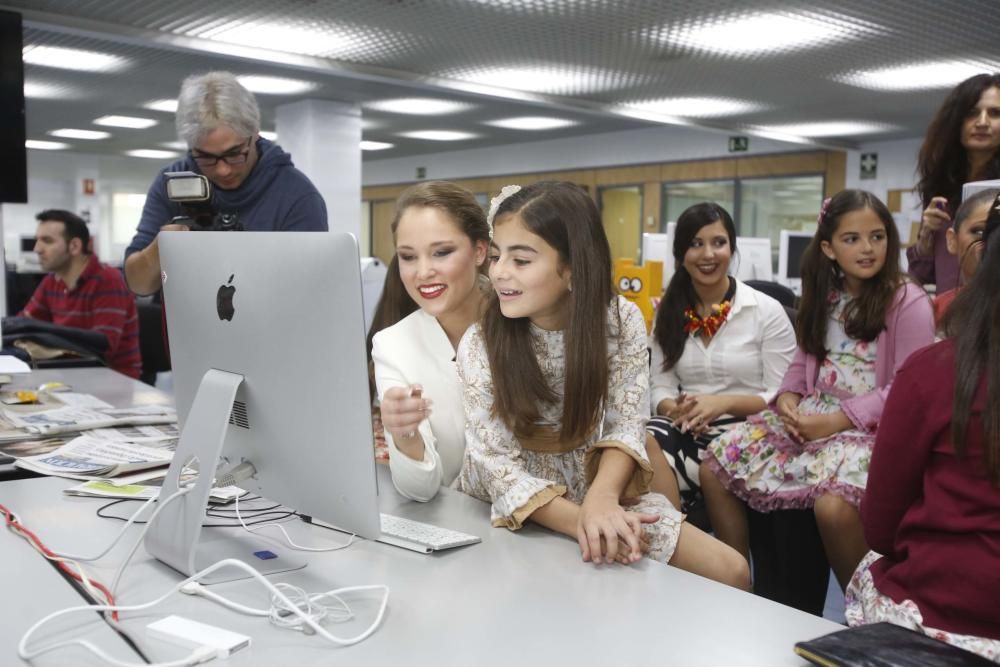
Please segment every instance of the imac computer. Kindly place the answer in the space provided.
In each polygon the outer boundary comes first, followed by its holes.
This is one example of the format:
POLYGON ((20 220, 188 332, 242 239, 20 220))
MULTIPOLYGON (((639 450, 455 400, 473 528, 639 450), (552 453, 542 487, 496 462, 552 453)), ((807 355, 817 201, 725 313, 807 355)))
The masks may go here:
POLYGON ((772 261, 771 242, 770 238, 745 237, 736 237, 736 256, 731 264, 733 275, 741 281, 754 280, 771 281, 773 276, 772 269, 772 261))
MULTIPOLYGON (((268 538, 227 529, 201 530, 213 477, 238 468, 240 487, 361 536, 374 539, 381 535, 365 347, 365 329, 359 255, 355 237, 345 233, 311 232, 172 232, 158 236, 180 440, 159 497, 164 500, 184 486, 194 487, 163 507, 144 540, 148 553, 188 576, 224 558, 239 558, 266 574, 305 566, 268 538), (199 470, 195 482, 182 480, 182 470, 193 462, 199 470)), ((230 568, 217 571, 216 581, 243 577, 230 568)))
POLYGON ((796 295, 801 295, 801 261, 806 249, 813 238, 814 234, 809 232, 786 230, 780 230, 778 282, 792 289, 796 295))

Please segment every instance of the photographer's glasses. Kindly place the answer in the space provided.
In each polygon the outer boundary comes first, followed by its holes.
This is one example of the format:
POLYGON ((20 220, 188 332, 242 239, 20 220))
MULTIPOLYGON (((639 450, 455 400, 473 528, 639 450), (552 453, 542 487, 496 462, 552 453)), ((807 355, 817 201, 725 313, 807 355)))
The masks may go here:
POLYGON ((250 143, 254 137, 249 137, 244 144, 242 144, 232 151, 222 155, 216 155, 200 152, 195 155, 193 151, 189 151, 190 156, 199 167, 206 168, 214 167, 221 161, 232 166, 241 165, 247 162, 250 149, 250 143))

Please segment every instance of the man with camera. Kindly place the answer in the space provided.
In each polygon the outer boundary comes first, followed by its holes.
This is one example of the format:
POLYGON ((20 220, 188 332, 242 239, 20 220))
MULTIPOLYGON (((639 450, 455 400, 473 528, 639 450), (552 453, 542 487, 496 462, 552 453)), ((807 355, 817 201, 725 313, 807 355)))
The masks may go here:
POLYGON ((324 231, 328 229, 325 202, 306 176, 294 167, 290 156, 274 143, 259 137, 260 116, 255 97, 229 72, 210 72, 186 78, 181 87, 176 116, 178 135, 190 148, 187 156, 163 169, 151 185, 135 236, 126 251, 125 276, 131 291, 141 295, 155 293, 161 286, 157 236, 161 232, 205 229, 218 230, 279 231, 324 231))

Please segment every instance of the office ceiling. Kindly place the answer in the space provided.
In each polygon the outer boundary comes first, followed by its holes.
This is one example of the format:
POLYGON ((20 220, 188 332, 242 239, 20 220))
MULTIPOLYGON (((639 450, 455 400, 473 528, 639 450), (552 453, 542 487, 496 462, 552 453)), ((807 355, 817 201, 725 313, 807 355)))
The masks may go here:
POLYGON ((175 139, 172 114, 142 108, 149 101, 175 97, 181 80, 188 74, 216 69, 312 82, 314 89, 294 95, 258 94, 265 129, 273 129, 275 107, 304 98, 334 99, 362 104, 365 140, 392 143, 393 148, 365 153, 365 160, 396 157, 675 123, 829 145, 852 146, 864 141, 920 136, 949 87, 972 72, 1000 70, 1000 21, 995 0, 972 0, 956 3, 927 0, 843 0, 837 4, 756 0, 371 0, 170 0, 0 0, 0 7, 24 14, 26 54, 38 47, 63 47, 119 56, 119 67, 87 72, 26 63, 28 138, 65 142, 75 150, 101 154, 160 148, 175 139), (375 109, 377 101, 414 97, 463 102, 458 112, 417 116, 375 109), (556 129, 525 131, 487 125, 491 121, 524 116, 566 119, 575 124, 556 129), (159 124, 144 130, 97 127, 92 120, 110 114, 152 117, 159 124), (403 137, 402 132, 446 129, 473 134, 473 138, 447 142, 403 137), (909 73, 899 68, 883 83, 868 83, 874 70, 936 64, 902 90, 909 73), (112 137, 95 141, 51 137, 48 133, 61 128, 107 130, 112 137), (862 133, 851 127, 788 127, 794 123, 865 123, 862 133), (648 107, 651 102, 701 97, 681 108, 648 107))

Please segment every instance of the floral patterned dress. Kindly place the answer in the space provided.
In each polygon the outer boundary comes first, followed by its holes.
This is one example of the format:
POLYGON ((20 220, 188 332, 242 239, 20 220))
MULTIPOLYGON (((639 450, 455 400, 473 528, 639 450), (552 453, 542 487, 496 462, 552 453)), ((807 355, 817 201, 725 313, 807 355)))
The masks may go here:
POLYGON ((1000 640, 948 632, 925 625, 923 617, 917 605, 910 598, 897 603, 890 597, 882 593, 876 588, 870 569, 881 556, 874 552, 869 552, 858 566, 845 592, 845 616, 849 626, 855 626, 880 622, 889 622, 929 636, 957 647, 980 655, 1000 664, 1000 640))
MULTIPOLYGON (((623 451, 636 461, 635 471, 622 496, 639 498, 639 503, 626 510, 658 514, 661 518, 655 523, 642 525, 650 546, 648 556, 666 564, 671 559, 678 540, 683 517, 663 495, 647 492, 652 470, 645 451, 645 423, 649 416, 649 373, 645 323, 639 308, 620 296, 610 305, 608 347, 609 371, 607 400, 597 427, 581 444, 565 446, 558 442, 555 447, 520 441, 498 416, 493 415, 493 383, 482 333, 478 323, 468 330, 458 349, 458 362, 466 419, 466 450, 457 489, 491 503, 492 525, 517 530, 532 513, 559 496, 580 504, 597 472, 602 451, 611 448, 623 451)), ((557 431, 562 415, 566 364, 564 334, 560 331, 547 331, 533 326, 533 347, 545 380, 560 398, 556 403, 541 407, 542 430, 557 431)))
MULTIPOLYGON (((703 454, 703 460, 729 490, 757 511, 810 508, 817 497, 830 493, 841 496, 858 508, 864 492, 875 434, 857 429, 842 431, 825 438, 800 444, 789 436, 776 411, 768 409, 749 418, 712 442, 703 454)), ((802 415, 830 414, 839 410, 841 401, 868 393, 875 388, 876 343, 851 339, 843 329, 842 314, 850 297, 843 295, 832 305, 826 343, 829 353, 821 364, 814 392, 803 398, 798 407, 802 415)))

